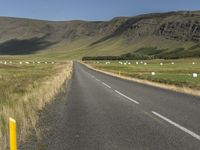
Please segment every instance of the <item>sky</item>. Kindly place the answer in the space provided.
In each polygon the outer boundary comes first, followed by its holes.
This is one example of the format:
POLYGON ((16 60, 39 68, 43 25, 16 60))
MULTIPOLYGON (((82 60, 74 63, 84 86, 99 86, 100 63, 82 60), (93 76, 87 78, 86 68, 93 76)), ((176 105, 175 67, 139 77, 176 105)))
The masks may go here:
POLYGON ((121 16, 133 16, 141 14, 156 12, 164 12, 182 10, 200 10, 200 0, 0 0, 0 16, 4 16, 26 18, 30 18, 37 19, 58 21, 71 20, 109 20, 114 17, 121 16))

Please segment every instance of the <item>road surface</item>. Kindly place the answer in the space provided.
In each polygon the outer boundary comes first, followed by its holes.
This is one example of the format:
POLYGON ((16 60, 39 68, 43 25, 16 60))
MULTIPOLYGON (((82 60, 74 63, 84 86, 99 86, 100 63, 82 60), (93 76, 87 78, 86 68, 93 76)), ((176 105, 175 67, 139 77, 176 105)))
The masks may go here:
POLYGON ((74 64, 74 72, 72 78, 71 85, 67 99, 67 105, 64 111, 64 119, 61 123, 61 127, 57 129, 58 131, 49 139, 48 148, 46 149, 55 150, 200 150, 200 98, 174 92, 133 82, 106 75, 92 70, 76 62, 74 64))

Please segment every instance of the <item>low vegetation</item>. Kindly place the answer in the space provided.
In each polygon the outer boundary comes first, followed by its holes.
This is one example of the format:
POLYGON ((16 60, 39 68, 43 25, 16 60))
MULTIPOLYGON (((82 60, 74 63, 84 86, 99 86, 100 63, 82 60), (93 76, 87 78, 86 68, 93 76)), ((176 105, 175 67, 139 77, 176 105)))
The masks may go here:
POLYGON ((9 117, 13 117, 17 122, 17 130, 18 140, 21 141, 25 139, 29 135, 30 129, 34 129, 38 118, 38 112, 44 107, 46 103, 50 102, 60 89, 65 82, 70 77, 72 66, 72 62, 59 62, 55 63, 49 62, 43 62, 35 63, 28 61, 24 61, 20 65, 19 60, 15 60, 7 61, 7 64, 5 64, 5 59, 0 65, 0 145, 1 145, 0 149, 5 150, 8 145, 8 121, 9 117))
POLYGON ((126 53, 128 54, 124 54, 119 56, 91 56, 83 57, 82 59, 83 61, 92 60, 133 60, 142 59, 144 60, 153 59, 153 57, 145 55, 136 54, 132 53, 126 53))
POLYGON ((141 48, 135 51, 134 54, 136 54, 137 56, 137 54, 141 55, 148 56, 155 59, 176 59, 192 57, 194 58, 195 57, 200 57, 200 45, 198 44, 195 45, 190 47, 186 49, 187 48, 183 48, 167 49, 160 49, 156 47, 149 47, 141 48))
POLYGON ((133 53, 128 53, 117 56, 87 56, 82 58, 83 61, 90 60, 135 60, 142 59, 140 60, 158 59, 176 59, 194 57, 192 58, 196 57, 196 58, 200 57, 200 47, 199 45, 195 45, 187 49, 181 48, 177 48, 173 50, 165 49, 160 49, 156 47, 149 47, 139 48, 138 50, 131 52, 133 53))
POLYGON ((136 78, 143 79, 156 82, 163 83, 171 85, 175 85, 179 87, 185 87, 200 90, 200 60, 198 59, 186 59, 168 60, 158 59, 156 60, 148 60, 132 61, 134 60, 126 61, 87 61, 85 62, 97 69, 114 73, 118 74, 120 73, 121 75, 136 78), (193 77, 193 73, 197 73, 197 77, 193 77))

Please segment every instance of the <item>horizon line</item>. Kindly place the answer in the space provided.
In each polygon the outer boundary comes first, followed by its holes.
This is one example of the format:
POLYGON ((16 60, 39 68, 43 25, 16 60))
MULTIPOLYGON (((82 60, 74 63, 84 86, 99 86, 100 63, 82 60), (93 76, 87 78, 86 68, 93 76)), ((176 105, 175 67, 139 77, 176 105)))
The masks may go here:
POLYGON ((158 13, 162 14, 169 13, 186 12, 196 12, 200 11, 200 10, 175 10, 173 11, 162 11, 164 12, 160 11, 158 12, 154 11, 156 12, 139 13, 135 15, 119 16, 113 16, 112 18, 103 20, 98 19, 96 20, 90 19, 92 20, 88 19, 68 19, 54 20, 38 18, 25 17, 15 16, 0 16, 0 18, 6 18, 21 19, 33 20, 40 21, 58 22, 65 22, 76 21, 91 22, 104 22, 113 20, 113 19, 122 17, 123 18, 135 17, 144 15, 153 14, 160 14, 158 13))

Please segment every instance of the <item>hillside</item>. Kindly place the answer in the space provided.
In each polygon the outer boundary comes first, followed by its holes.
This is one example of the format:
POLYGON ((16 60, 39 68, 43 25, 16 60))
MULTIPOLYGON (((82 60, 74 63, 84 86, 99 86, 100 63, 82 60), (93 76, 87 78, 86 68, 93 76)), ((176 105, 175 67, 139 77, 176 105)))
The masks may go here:
POLYGON ((36 20, 4 17, 0 17, 0 55, 23 55, 27 54, 46 55, 53 57, 68 58, 80 58, 84 56, 111 55, 119 55, 131 52, 143 55, 159 56, 164 58, 190 57, 200 56, 200 11, 186 12, 182 11, 180 12, 158 13, 148 14, 132 17, 118 17, 108 21, 88 22, 90 21, 65 21, 59 22, 36 20))

